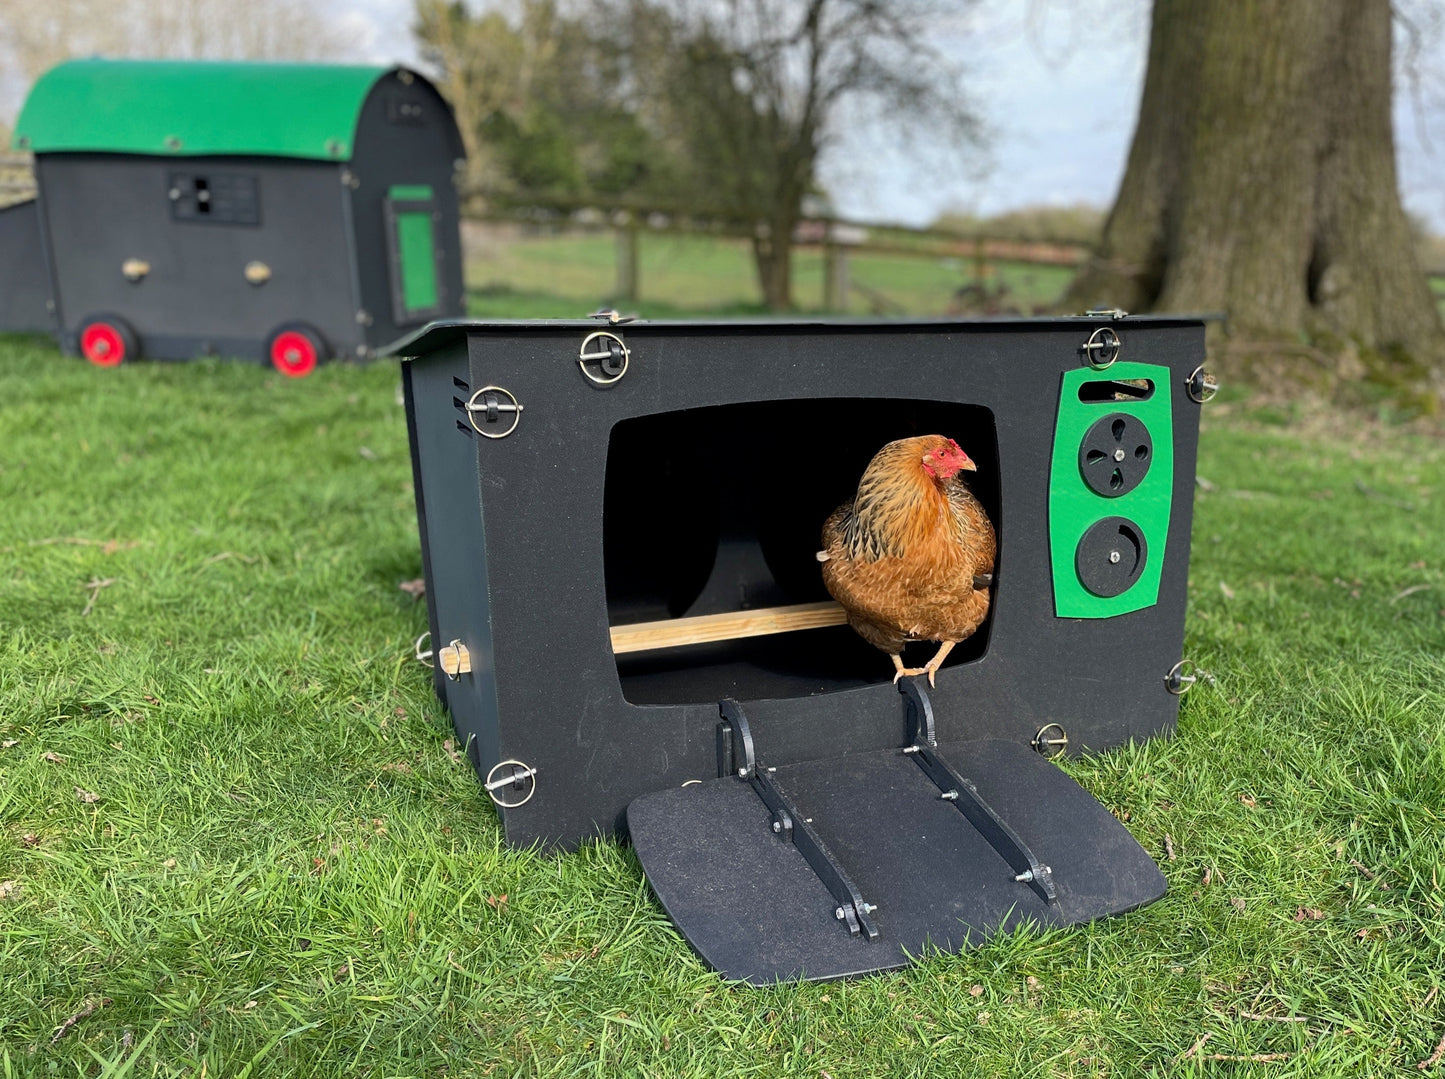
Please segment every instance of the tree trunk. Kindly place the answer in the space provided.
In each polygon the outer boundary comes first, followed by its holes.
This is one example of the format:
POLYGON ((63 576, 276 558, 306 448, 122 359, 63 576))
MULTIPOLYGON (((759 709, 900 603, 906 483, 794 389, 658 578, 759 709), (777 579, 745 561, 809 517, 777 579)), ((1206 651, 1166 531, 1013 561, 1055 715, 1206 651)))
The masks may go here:
POLYGON ((1391 120, 1391 17, 1389 0, 1263 0, 1229 5, 1214 0, 1154 0, 1148 66, 1139 117, 1125 174, 1096 259, 1079 276, 1066 299, 1074 307, 1106 303, 1130 309, 1227 313, 1231 337, 1297 341, 1310 338, 1330 352, 1359 349, 1377 373, 1420 381, 1445 369, 1445 334, 1417 259, 1398 193, 1391 120))
POLYGON ((756 268, 764 302, 769 310, 778 312, 791 310, 793 306, 791 295, 791 270, 792 234, 796 221, 773 219, 764 232, 754 236, 753 245, 756 268))

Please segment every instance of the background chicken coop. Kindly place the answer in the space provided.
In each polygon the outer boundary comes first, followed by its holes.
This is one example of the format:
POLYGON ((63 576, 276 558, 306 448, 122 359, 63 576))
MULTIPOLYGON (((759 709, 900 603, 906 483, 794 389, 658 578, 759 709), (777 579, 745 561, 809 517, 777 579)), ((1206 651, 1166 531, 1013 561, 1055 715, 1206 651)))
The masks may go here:
POLYGON ((461 314, 464 301, 454 166, 465 155, 449 108, 426 79, 406 69, 331 65, 80 60, 57 65, 36 82, 16 123, 16 146, 34 151, 38 198, 0 210, 0 286, 0 329, 57 332, 63 349, 105 367, 139 357, 176 360, 216 354, 268 362, 287 375, 303 375, 328 358, 362 358, 430 319, 461 314))
POLYGON ((441 323, 401 344, 437 686, 513 842, 573 845, 595 834, 629 834, 661 901, 709 963, 738 977, 833 976, 898 964, 927 941, 957 948, 1026 917, 1062 925, 1134 907, 1163 894, 1163 877, 1119 824, 1044 756, 1101 749, 1172 730, 1187 675, 1180 666, 1204 332, 1193 320, 1111 318, 920 324, 441 323), (999 552, 989 619, 948 657, 932 690, 922 678, 895 687, 891 663, 847 627, 823 587, 816 556, 823 519, 853 494, 867 461, 888 440, 934 432, 956 439, 978 466, 969 483, 997 528, 999 552))

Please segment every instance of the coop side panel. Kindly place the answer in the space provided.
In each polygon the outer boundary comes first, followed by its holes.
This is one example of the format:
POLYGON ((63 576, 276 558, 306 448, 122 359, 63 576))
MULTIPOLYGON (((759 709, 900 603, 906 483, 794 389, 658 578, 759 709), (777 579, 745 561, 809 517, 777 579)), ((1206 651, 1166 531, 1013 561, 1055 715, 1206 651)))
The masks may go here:
POLYGON ((54 330, 54 318, 49 308, 50 297, 38 206, 33 199, 0 209, 0 332, 49 332, 54 330))
POLYGON ((474 766, 484 773, 499 759, 488 563, 489 555, 483 542, 477 457, 473 443, 479 440, 468 424, 463 406, 470 396, 464 340, 406 367, 407 407, 413 451, 420 538, 422 542, 432 652, 460 643, 469 654, 471 671, 454 679, 435 675, 433 684, 447 704, 460 742, 474 766))
POLYGON ((347 171, 359 286, 366 314, 365 339, 374 348, 388 344, 432 319, 461 316, 465 306, 458 194, 453 180, 456 164, 465 156, 449 108, 430 84, 408 72, 393 72, 376 83, 363 106, 357 127, 356 150, 347 171), (398 296, 397 243, 394 217, 388 216, 388 199, 399 205, 429 207, 437 303, 408 315, 398 296))
POLYGON ((95 314, 117 315, 135 329, 143 356, 184 360, 207 353, 263 360, 266 337, 281 324, 303 322, 318 330, 332 354, 350 355, 360 342, 344 224, 339 166, 330 163, 254 157, 169 158, 108 154, 48 154, 36 159, 53 251, 62 346, 73 353, 81 321, 95 314))

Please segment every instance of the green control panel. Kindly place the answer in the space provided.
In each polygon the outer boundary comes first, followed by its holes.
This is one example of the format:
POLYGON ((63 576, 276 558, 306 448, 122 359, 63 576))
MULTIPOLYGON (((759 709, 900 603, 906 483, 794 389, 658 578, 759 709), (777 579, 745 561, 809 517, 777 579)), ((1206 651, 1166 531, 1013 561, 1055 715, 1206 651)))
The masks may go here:
POLYGON ((1049 538, 1056 616, 1072 618, 1106 618, 1146 608, 1157 603, 1170 517, 1174 466, 1170 369, 1162 365, 1116 362, 1105 369, 1082 368, 1063 374, 1051 467, 1049 502, 1049 538))

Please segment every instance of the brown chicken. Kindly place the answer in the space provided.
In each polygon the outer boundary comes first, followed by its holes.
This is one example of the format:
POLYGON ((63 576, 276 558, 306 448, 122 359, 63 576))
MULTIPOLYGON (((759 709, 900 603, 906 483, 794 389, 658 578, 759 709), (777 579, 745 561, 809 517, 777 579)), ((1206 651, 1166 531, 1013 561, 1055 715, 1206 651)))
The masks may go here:
POLYGON ((861 478, 855 499, 834 511, 823 526, 823 550, 818 552, 825 587, 846 611, 849 623, 861 637, 891 656, 898 677, 926 673, 932 686, 936 672, 954 645, 972 635, 988 614, 996 547, 995 531, 981 504, 963 483, 960 473, 977 467, 955 441, 938 434, 891 441, 875 455, 861 478), (906 641, 940 641, 939 649, 924 668, 904 668, 900 653, 906 641))

